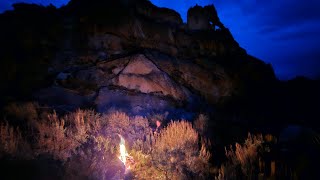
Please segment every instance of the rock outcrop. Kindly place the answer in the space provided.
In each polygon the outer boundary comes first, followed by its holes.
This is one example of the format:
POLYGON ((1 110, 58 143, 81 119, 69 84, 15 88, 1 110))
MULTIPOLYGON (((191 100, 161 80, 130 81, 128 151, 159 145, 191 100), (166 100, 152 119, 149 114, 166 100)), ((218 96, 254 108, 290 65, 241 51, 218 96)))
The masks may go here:
POLYGON ((164 96, 170 96, 177 100, 186 100, 188 96, 187 90, 184 90, 184 88, 176 83, 171 79, 169 75, 157 68, 155 64, 154 64, 143 55, 137 55, 131 59, 127 66, 122 70, 119 73, 112 81, 112 85, 119 86, 123 87, 130 90, 135 90, 142 93, 147 93, 160 94, 164 96))
POLYGON ((221 29, 225 29, 224 25, 221 22, 219 18, 216 10, 214 6, 212 5, 210 5, 203 7, 196 5, 188 10, 187 17, 188 15, 188 20, 187 24, 189 29, 192 30, 211 30, 209 29, 215 30, 216 28, 216 26, 221 29))
MULTIPOLYGON (((230 32, 221 22, 213 5, 204 7, 196 6, 191 8, 188 12, 188 24, 183 23, 179 13, 166 8, 158 8, 149 1, 143 0, 100 1, 96 0, 71 0, 67 5, 59 9, 34 5, 19 4, 14 6, 15 10, 1 14, 0 19, 10 18, 22 24, 25 28, 36 31, 29 31, 30 42, 20 39, 14 39, 21 44, 21 50, 31 58, 33 57, 30 47, 46 47, 39 56, 39 59, 46 57, 46 67, 50 70, 39 77, 46 77, 46 88, 39 91, 33 91, 36 98, 42 102, 60 106, 80 107, 94 105, 100 112, 113 107, 137 114, 155 113, 159 111, 180 112, 185 115, 189 112, 203 111, 218 104, 226 102, 230 97, 239 96, 244 93, 249 85, 261 84, 275 80, 272 68, 261 61, 248 55, 233 38, 230 32), (43 20, 47 22, 49 27, 55 29, 54 33, 48 29, 40 34, 36 33, 42 27, 36 23, 43 20), (20 20, 31 8, 34 13, 31 17, 37 20, 28 19, 29 24, 24 24, 20 20), (55 20, 50 25, 50 19, 55 20), (46 17, 40 17, 43 13, 46 17)), ((23 58, 10 54, 10 47, 4 47, 3 59, 14 57, 18 61, 23 58)), ((13 25, 9 25, 0 31, 4 34, 12 28, 18 28, 13 25)), ((10 32, 10 36, 19 37, 24 34, 10 32)), ((11 38, 4 38, 5 44, 10 42, 11 38)))
POLYGON ((154 21, 162 23, 166 23, 172 25, 180 25, 183 23, 182 19, 179 14, 173 10, 166 8, 161 8, 157 7, 150 2, 150 1, 139 0, 135 2, 136 8, 136 12, 141 15, 146 17, 154 21))

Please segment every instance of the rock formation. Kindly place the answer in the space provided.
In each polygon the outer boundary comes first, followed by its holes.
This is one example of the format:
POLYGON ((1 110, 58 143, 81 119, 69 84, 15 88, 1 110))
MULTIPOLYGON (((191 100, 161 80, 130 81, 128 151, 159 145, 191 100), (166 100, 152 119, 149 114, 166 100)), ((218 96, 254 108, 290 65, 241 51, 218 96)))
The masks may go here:
MULTIPOLYGON (((87 106, 94 106, 100 111, 105 111, 109 108, 118 108, 135 114, 154 113, 159 111, 178 112, 185 115, 191 112, 202 111, 208 108, 208 104, 215 105, 227 102, 230 97, 238 96, 246 92, 248 85, 264 84, 275 79, 272 68, 263 62, 248 55, 233 38, 229 30, 223 26, 213 5, 203 7, 195 6, 188 10, 188 23, 184 24, 179 14, 173 10, 155 7, 150 1, 144 0, 125 1, 71 0, 67 5, 59 9, 34 5, 16 4, 13 11, 6 12, 0 16, 0 20, 11 19, 11 24, 1 29, 1 36, 7 33, 8 37, 21 37, 25 33, 20 31, 10 32, 11 28, 18 28, 14 24, 20 24, 26 29, 27 35, 24 39, 17 39, 4 38, 4 43, 10 46, 1 46, 5 51, 1 55, 5 62, 11 57, 17 62, 28 57, 32 63, 40 63, 46 57, 45 66, 48 70, 37 77, 46 77, 40 82, 46 82, 41 85, 32 86, 32 93, 41 102, 59 107, 63 106, 69 109, 87 106), (21 56, 16 56, 16 50, 9 43, 13 40, 20 45, 21 56), (43 20, 47 23, 47 28, 40 25, 43 20), (37 53, 31 52, 37 48, 42 52, 37 53), (37 54, 39 58, 34 58, 33 54, 37 54), (31 61, 32 58, 39 61, 31 61)), ((10 85, 5 91, 9 93, 11 89, 22 86, 26 83, 21 81, 19 86, 10 85)), ((14 72, 20 72, 21 68, 14 72)))
POLYGON ((212 5, 210 5, 203 7, 196 5, 188 10, 187 16, 188 20, 187 24, 189 29, 192 30, 211 30, 209 29, 215 30, 216 28, 216 26, 221 29, 225 29, 224 25, 221 23, 216 10, 214 6, 212 5))

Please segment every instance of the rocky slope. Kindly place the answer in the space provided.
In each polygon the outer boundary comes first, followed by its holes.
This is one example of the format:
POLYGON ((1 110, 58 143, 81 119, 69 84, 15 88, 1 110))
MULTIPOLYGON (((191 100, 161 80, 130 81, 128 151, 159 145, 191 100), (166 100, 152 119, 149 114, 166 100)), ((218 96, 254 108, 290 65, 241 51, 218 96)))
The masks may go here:
POLYGON ((148 0, 120 1, 105 1, 71 0, 67 5, 59 9, 52 7, 41 7, 36 5, 18 4, 14 5, 14 10, 6 12, 0 16, 0 22, 12 22, 1 30, 1 35, 4 41, 1 46, 1 55, 4 65, 1 69, 8 72, 4 78, 2 83, 12 82, 16 79, 17 84, 9 84, 6 88, 1 89, 2 93, 10 95, 13 91, 17 94, 17 88, 21 87, 21 96, 32 93, 38 101, 67 111, 80 107, 95 107, 100 111, 105 111, 111 108, 116 108, 135 114, 155 113, 166 111, 186 116, 187 112, 208 111, 212 106, 207 105, 219 105, 227 103, 231 98, 246 95, 249 91, 253 91, 266 87, 276 80, 271 66, 247 54, 234 39, 229 31, 220 20, 213 5, 204 7, 196 6, 188 10, 188 23, 183 23, 179 14, 173 10, 156 7, 148 0), (9 31, 19 27, 24 27, 21 31, 9 31), (15 66, 21 62, 21 67, 15 66), (16 70, 8 70, 8 67, 16 70))

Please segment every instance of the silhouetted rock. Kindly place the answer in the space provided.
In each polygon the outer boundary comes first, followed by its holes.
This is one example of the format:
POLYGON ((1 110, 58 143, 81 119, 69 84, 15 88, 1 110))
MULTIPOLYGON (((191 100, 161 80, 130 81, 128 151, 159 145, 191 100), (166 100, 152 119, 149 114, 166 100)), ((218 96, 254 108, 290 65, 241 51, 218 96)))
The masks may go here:
POLYGON ((216 10, 214 6, 212 5, 210 5, 203 7, 196 5, 188 10, 187 17, 188 15, 188 28, 191 30, 208 30, 212 29, 215 30, 216 28, 217 25, 219 27, 217 28, 223 29, 225 28, 222 23, 221 23, 216 10))
POLYGON ((156 21, 162 23, 167 23, 171 25, 179 25, 183 24, 182 19, 179 14, 173 10, 166 8, 161 8, 157 7, 154 5, 149 1, 141 0, 137 0, 136 6, 136 10, 138 14, 142 15, 154 21, 156 21))

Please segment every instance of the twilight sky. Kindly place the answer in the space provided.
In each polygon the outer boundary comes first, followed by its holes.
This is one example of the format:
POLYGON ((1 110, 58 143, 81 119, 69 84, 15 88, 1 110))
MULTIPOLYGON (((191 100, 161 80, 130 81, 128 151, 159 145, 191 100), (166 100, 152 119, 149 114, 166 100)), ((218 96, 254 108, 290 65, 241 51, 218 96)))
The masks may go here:
MULTIPOLYGON (((277 76, 281 79, 289 79, 298 75, 302 75, 314 78, 320 78, 320 0, 270 0, 266 1, 254 0, 150 0, 156 5, 162 7, 167 7, 175 10, 180 13, 185 22, 188 8, 196 4, 203 5, 214 4, 218 12, 220 19, 225 26, 229 28, 235 38, 242 47, 246 49, 248 53, 268 63, 271 63, 277 76)), ((39 3, 44 5, 53 4, 58 7, 64 4, 67 4, 68 0, 0 0, 0 12, 9 9, 12 3, 19 2, 39 3)))

